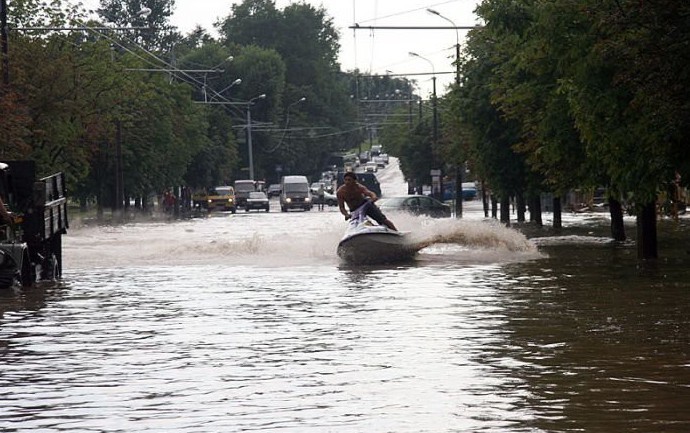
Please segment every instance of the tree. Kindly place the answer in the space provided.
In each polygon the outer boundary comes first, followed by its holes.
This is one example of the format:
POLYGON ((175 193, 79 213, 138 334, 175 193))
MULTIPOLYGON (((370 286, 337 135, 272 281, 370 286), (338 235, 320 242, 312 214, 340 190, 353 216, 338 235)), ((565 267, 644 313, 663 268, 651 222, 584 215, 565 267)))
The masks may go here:
POLYGON ((180 36, 168 22, 173 12, 175 0, 100 0, 101 7, 97 10, 102 19, 119 27, 142 27, 150 29, 139 29, 128 31, 127 39, 135 41, 137 45, 149 51, 162 51, 167 52, 171 50, 174 41, 179 40, 180 36), (145 8, 151 11, 147 14, 142 12, 145 8))

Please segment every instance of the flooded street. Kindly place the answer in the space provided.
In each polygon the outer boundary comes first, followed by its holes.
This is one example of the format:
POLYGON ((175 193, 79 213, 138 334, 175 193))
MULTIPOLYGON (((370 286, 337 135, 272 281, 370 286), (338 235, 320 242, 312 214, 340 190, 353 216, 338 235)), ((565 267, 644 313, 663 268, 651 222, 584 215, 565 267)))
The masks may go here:
MULTIPOLYGON (((276 201, 269 213, 220 213, 190 221, 134 223, 115 227, 75 225, 64 239, 64 278, 60 285, 0 292, 0 432, 223 432, 260 431, 301 432, 686 432, 690 430, 690 286, 689 221, 660 223, 660 261, 644 268, 637 265, 634 242, 618 245, 607 240, 608 223, 604 215, 565 215, 563 232, 533 231, 528 236, 484 219, 480 201, 465 202, 463 220, 389 215, 399 228, 436 243, 421 251, 414 262, 402 265, 351 268, 340 263, 334 251, 346 223, 334 206, 323 211, 281 213, 276 201)), ((393 166, 380 174, 384 196, 407 192, 393 166)))

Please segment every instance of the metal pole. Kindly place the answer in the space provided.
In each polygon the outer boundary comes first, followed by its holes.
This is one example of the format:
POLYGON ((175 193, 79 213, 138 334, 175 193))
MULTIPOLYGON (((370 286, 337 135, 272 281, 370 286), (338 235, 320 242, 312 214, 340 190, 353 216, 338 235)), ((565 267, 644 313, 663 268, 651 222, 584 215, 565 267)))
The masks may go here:
MULTIPOLYGON (((456 163, 456 175, 455 214, 456 218, 461 218, 463 213, 463 205, 462 201, 463 199, 462 186, 464 166, 464 161, 460 161, 456 163)), ((459 60, 460 56, 460 49, 459 38, 456 29, 456 86, 458 93, 460 86, 460 64, 459 60)))
POLYGON ((435 147, 437 145, 438 137, 438 120, 437 103, 436 82, 436 78, 434 75, 432 78, 433 87, 432 88, 433 99, 432 103, 433 113, 433 143, 435 147))
POLYGON ((122 144, 122 131, 121 122, 118 118, 116 121, 116 132, 115 155, 115 193, 113 207, 114 213, 117 213, 122 207, 124 199, 124 195, 123 190, 124 186, 123 171, 122 144))
POLYGON ((247 135, 248 153, 249 175, 249 180, 254 180, 253 155, 252 141, 251 120, 251 101, 247 105, 247 135))
POLYGON ((250 180, 254 180, 253 152, 252 143, 251 115, 251 107, 254 101, 258 99, 262 99, 266 98, 266 94, 262 94, 258 96, 250 99, 247 103, 247 136, 248 154, 249 172, 249 176, 250 180))
POLYGON ((7 86, 10 82, 9 67, 8 36, 8 26, 7 19, 8 15, 7 10, 7 0, 0 0, 0 46, 2 58, 3 80, 3 84, 7 86))

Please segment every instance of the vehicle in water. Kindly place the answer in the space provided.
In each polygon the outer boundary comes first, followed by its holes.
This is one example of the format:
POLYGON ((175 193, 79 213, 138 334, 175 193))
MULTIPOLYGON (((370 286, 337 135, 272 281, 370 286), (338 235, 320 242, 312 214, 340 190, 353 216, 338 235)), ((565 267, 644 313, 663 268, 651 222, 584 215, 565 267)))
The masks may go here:
POLYGON ((386 214, 394 212, 404 212, 416 215, 424 215, 435 218, 451 217, 451 210, 450 206, 432 197, 424 195, 405 195, 403 196, 395 196, 383 198, 377 202, 378 207, 386 214))
POLYGON ((34 161, 6 161, 0 164, 0 193, 7 208, 12 214, 12 222, 8 224, 0 223, 0 289, 11 287, 16 284, 30 286, 37 281, 53 281, 59 279, 62 273, 62 235, 66 233, 68 226, 65 175, 60 172, 36 180, 36 166, 34 161))
POLYGON ((273 197, 277 197, 280 196, 281 189, 281 185, 279 184, 270 184, 267 190, 267 194, 269 198, 273 197))
POLYGON ((280 204, 282 212, 286 212, 291 209, 302 209, 305 211, 310 211, 313 205, 312 196, 309 183, 306 176, 300 175, 291 175, 287 176, 283 176, 281 182, 281 187, 280 204))
POLYGON ((244 207, 250 192, 259 191, 257 188, 257 182, 253 180, 247 179, 237 180, 234 183, 236 206, 239 208, 244 207))
MULTIPOLYGON (((363 185, 368 189, 373 192, 379 197, 381 197, 381 189, 380 184, 375 174, 370 172, 365 172, 363 173, 355 173, 357 178, 357 182, 363 185)), ((337 179, 336 184, 338 188, 344 184, 344 172, 340 171, 337 175, 337 179)))
POLYGON ((270 205, 269 200, 265 192, 261 191, 250 192, 245 204, 245 211, 248 212, 251 210, 264 210, 269 213, 270 209, 270 205))
POLYGON ((195 207, 204 209, 209 212, 216 210, 229 211, 235 213, 237 209, 234 187, 226 185, 210 188, 206 191, 202 191, 191 196, 195 207))
POLYGON ((383 225, 378 225, 372 222, 366 215, 367 207, 374 204, 368 199, 364 204, 352 212, 347 228, 337 247, 337 254, 342 261, 348 264, 368 264, 372 265, 401 262, 412 260, 417 252, 425 246, 412 240, 409 233, 395 231, 383 225))

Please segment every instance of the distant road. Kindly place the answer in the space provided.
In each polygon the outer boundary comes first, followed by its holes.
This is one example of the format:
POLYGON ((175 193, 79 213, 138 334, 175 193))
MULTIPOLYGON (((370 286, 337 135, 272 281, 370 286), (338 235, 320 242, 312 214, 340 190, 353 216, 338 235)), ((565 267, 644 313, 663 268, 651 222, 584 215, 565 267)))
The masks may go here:
POLYGON ((379 182, 381 184, 382 196, 408 195, 408 186, 399 167, 399 159, 395 157, 389 157, 389 163, 385 168, 379 169, 376 175, 379 182))

